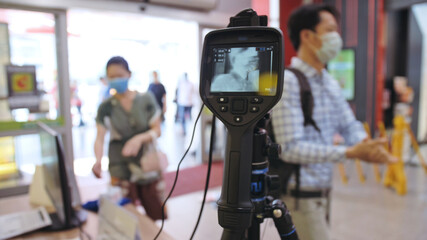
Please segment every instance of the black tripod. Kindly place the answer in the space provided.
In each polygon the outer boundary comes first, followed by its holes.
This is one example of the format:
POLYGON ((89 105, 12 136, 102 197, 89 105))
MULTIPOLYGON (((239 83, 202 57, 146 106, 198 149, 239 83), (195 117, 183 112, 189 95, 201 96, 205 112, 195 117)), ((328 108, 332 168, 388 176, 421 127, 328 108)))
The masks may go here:
POLYGON ((245 192, 249 185, 244 185, 243 182, 238 181, 239 190, 235 186, 236 181, 232 180, 234 176, 243 174, 243 171, 231 171, 230 159, 226 162, 224 179, 221 198, 218 202, 219 210, 219 223, 224 229, 221 240, 256 240, 260 239, 260 224, 267 218, 273 218, 277 230, 282 240, 299 240, 298 236, 289 212, 284 202, 279 199, 275 199, 267 194, 271 191, 277 190, 280 186, 279 177, 276 175, 268 175, 269 159, 278 158, 281 151, 280 145, 271 142, 266 130, 264 128, 265 122, 269 120, 269 115, 266 115, 257 125, 253 130, 252 140, 252 151, 246 151, 247 156, 251 159, 250 190, 250 198, 248 201, 241 201, 234 205, 227 204, 226 199, 231 195, 226 193, 233 187, 232 191, 245 192))
POLYGON ((277 175, 268 175, 268 167, 269 163, 268 159, 278 159, 281 151, 280 145, 271 142, 267 132, 264 128, 265 122, 269 118, 267 116, 260 121, 254 131, 253 152, 251 184, 251 200, 254 206, 253 218, 251 227, 248 230, 248 240, 254 240, 259 239, 260 233, 260 225, 264 220, 266 218, 273 218, 277 230, 281 238, 281 239, 292 240, 298 239, 297 233, 289 212, 284 202, 279 199, 275 199, 271 196, 268 196, 269 190, 276 190, 280 187, 279 178, 277 175))

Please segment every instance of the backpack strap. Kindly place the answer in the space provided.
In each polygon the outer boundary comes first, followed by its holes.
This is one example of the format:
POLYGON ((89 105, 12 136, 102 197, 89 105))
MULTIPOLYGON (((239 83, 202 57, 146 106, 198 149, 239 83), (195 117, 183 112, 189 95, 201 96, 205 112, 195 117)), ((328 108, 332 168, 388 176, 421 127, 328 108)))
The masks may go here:
MULTIPOLYGON (((314 101, 310 85, 305 75, 300 70, 293 68, 285 68, 294 74, 298 80, 300 88, 300 95, 301 107, 303 112, 304 120, 304 126, 312 125, 320 134, 321 131, 312 117, 314 105, 314 101)), ((296 182, 295 191, 296 208, 298 209, 298 200, 300 196, 300 174, 301 164, 287 163, 280 160, 276 161, 271 161, 269 165, 273 168, 278 169, 277 173, 281 176, 281 180, 284 181, 284 186, 282 189, 285 194, 287 191, 287 183, 291 175, 295 173, 295 178, 296 182)), ((269 135, 270 139, 274 142, 276 142, 274 131, 272 125, 272 119, 269 119, 265 127, 269 135)))
POLYGON ((303 112, 304 118, 304 126, 312 125, 316 130, 316 131, 321 132, 320 128, 317 125, 312 116, 313 112, 314 105, 314 101, 310 85, 305 75, 299 70, 295 68, 285 68, 290 71, 295 75, 298 80, 300 88, 300 95, 301 107, 303 112))
MULTIPOLYGON (((306 76, 299 70, 295 68, 290 68, 285 68, 292 72, 296 77, 298 81, 300 89, 300 95, 301 107, 303 112, 304 120, 304 126, 312 125, 316 131, 321 132, 320 128, 317 125, 312 116, 314 107, 314 101, 310 85, 308 81, 306 76)), ((301 165, 299 164, 294 167, 296 183, 295 190, 295 196, 296 200, 295 205, 297 210, 299 208, 299 204, 298 200, 300 193, 300 173, 301 165)))

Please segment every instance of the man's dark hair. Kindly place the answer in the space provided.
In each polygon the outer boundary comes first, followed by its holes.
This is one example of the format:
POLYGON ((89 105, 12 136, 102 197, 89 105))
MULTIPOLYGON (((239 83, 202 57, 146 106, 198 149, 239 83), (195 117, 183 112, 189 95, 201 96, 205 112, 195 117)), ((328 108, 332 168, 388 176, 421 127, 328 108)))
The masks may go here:
POLYGON ((119 56, 115 56, 111 58, 110 58, 108 62, 107 63, 106 68, 107 70, 109 66, 113 64, 117 64, 120 65, 129 72, 130 72, 128 63, 123 57, 119 56))
POLYGON ((338 10, 334 7, 329 5, 323 4, 308 4, 300 7, 294 10, 291 14, 289 18, 287 26, 288 30, 288 34, 293 46, 295 50, 298 50, 300 43, 300 32, 305 29, 309 29, 310 30, 315 31, 315 27, 320 23, 320 11, 326 11, 332 14, 338 22, 339 14, 338 10))

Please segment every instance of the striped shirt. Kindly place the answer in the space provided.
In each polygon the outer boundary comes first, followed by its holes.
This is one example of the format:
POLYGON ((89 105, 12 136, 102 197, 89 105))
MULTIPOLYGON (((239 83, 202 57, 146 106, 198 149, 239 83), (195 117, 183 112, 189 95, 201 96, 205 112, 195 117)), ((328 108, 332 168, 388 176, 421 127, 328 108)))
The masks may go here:
POLYGON ((301 169, 301 189, 315 189, 330 188, 332 183, 332 171, 333 163, 345 160, 346 146, 334 146, 333 141, 334 135, 338 133, 344 138, 346 145, 351 146, 363 140, 367 136, 361 123, 357 121, 349 105, 341 93, 341 90, 336 80, 324 69, 320 73, 297 57, 291 59, 291 67, 300 70, 306 76, 311 88, 314 101, 313 118, 321 131, 320 133, 311 125, 304 127, 304 119, 300 99, 300 89, 298 80, 292 72, 285 70, 283 95, 280 101, 272 110, 272 122, 276 140, 282 147, 281 159, 287 162, 302 164, 301 169))

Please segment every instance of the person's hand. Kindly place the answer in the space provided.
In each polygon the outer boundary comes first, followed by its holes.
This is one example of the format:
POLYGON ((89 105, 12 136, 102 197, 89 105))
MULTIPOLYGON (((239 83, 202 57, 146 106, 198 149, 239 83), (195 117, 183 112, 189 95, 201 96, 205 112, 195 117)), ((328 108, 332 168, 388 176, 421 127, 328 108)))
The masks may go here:
POLYGON ((126 157, 136 156, 138 153, 141 147, 142 143, 142 141, 139 135, 137 135, 133 137, 126 142, 122 150, 122 155, 126 157))
POLYGON ((102 173, 101 162, 97 162, 93 165, 92 170, 93 174, 98 178, 101 178, 102 177, 102 173))
POLYGON ((397 158, 393 156, 384 148, 384 144, 387 143, 387 139, 383 138, 377 139, 367 139, 353 146, 348 148, 346 154, 348 158, 357 158, 363 161, 373 163, 393 163, 397 162, 397 158))

